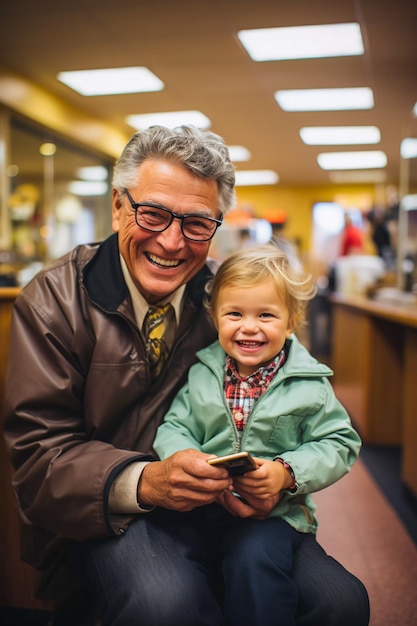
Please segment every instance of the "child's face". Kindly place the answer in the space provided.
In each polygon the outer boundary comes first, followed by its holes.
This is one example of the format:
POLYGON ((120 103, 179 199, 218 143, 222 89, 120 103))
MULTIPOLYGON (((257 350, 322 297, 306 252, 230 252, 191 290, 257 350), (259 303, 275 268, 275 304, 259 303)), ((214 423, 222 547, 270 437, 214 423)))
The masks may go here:
POLYGON ((289 311, 285 302, 279 295, 272 280, 265 280, 253 287, 225 287, 220 289, 218 296, 217 306, 213 316, 219 335, 219 341, 224 350, 236 360, 240 376, 247 376, 254 372, 258 367, 271 361, 282 349, 286 339, 292 332, 289 319, 289 311))

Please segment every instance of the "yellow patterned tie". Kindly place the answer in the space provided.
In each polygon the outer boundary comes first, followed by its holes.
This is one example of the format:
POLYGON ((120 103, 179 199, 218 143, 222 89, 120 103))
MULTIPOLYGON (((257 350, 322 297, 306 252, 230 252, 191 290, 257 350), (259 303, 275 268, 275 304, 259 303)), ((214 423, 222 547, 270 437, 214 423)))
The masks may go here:
POLYGON ((168 315, 174 315, 173 307, 169 303, 161 307, 155 306, 149 307, 143 325, 143 330, 146 341, 146 350, 148 362, 150 366, 151 372, 154 377, 158 376, 169 354, 169 346, 167 343, 168 319, 168 315))

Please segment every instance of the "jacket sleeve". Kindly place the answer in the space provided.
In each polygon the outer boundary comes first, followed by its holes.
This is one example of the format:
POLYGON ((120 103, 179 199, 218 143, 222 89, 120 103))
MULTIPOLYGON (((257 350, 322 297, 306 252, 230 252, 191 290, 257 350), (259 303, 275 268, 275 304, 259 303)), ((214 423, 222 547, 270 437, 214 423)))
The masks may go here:
POLYGON ((22 517, 26 522, 73 540, 96 538, 122 532, 130 521, 128 517, 111 517, 107 510, 107 494, 112 480, 128 463, 144 458, 136 452, 117 449, 109 443, 88 438, 83 419, 83 395, 86 373, 72 349, 73 323, 71 312, 60 306, 59 300, 51 291, 45 294, 45 306, 37 304, 23 292, 16 301, 12 318, 5 403, 5 435, 14 469, 13 484, 17 494, 22 517))
POLYGON ((155 451, 161 459, 165 459, 175 452, 189 448, 201 450, 201 444, 204 434, 197 415, 193 415, 190 396, 190 388, 189 383, 187 383, 178 393, 164 419, 163 423, 159 426, 153 446, 155 451))
POLYGON ((322 392, 323 396, 320 402, 320 409, 314 414, 306 418, 301 429, 301 443, 296 449, 283 452, 280 456, 290 465, 295 474, 297 485, 297 494, 305 494, 318 491, 332 484, 349 472, 350 468, 358 457, 361 446, 361 439, 352 425, 348 414, 336 397, 329 381, 324 378, 322 386, 322 392))

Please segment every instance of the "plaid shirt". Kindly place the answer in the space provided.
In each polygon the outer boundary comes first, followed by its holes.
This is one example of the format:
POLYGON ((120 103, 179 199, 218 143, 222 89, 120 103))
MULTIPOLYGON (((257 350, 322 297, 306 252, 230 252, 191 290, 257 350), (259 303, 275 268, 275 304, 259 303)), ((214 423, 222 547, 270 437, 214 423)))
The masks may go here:
POLYGON ((266 365, 260 367, 252 374, 246 377, 241 377, 237 370, 235 360, 228 355, 226 357, 224 387, 225 397, 233 417, 234 422, 239 435, 241 436, 256 402, 267 389, 269 385, 286 359, 286 352, 283 348, 276 358, 266 365))

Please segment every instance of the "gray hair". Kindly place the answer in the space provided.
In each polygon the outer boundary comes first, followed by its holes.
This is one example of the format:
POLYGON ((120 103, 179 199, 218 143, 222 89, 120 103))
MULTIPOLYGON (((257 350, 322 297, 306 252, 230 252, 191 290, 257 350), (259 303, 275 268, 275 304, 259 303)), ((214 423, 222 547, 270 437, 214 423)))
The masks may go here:
POLYGON ((137 184, 138 176, 138 167, 148 158, 162 159, 181 164, 199 177, 216 180, 218 188, 219 210, 224 214, 234 206, 235 200, 234 188, 235 178, 235 171, 230 158, 228 149, 221 137, 211 132, 200 130, 192 126, 183 125, 172 129, 161 126, 152 126, 145 130, 134 134, 125 147, 114 168, 112 185, 121 195, 128 188, 137 184))

